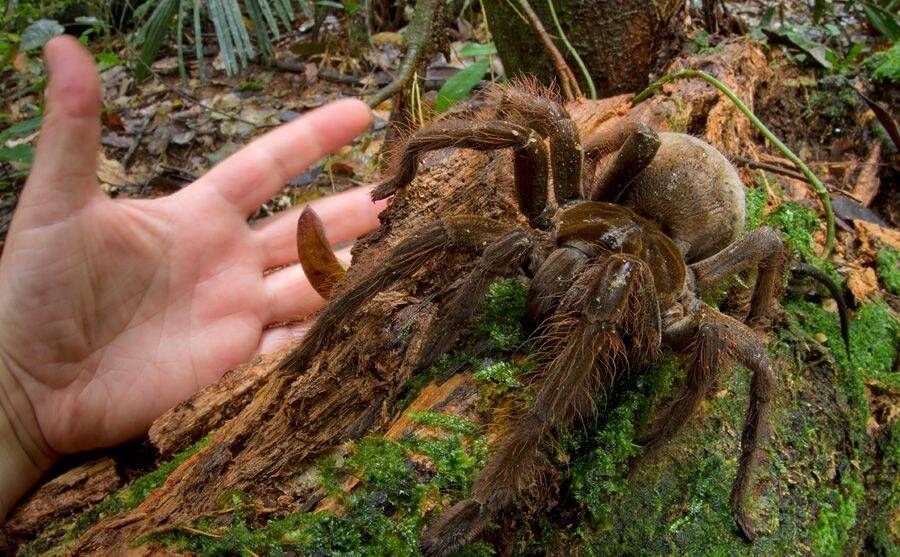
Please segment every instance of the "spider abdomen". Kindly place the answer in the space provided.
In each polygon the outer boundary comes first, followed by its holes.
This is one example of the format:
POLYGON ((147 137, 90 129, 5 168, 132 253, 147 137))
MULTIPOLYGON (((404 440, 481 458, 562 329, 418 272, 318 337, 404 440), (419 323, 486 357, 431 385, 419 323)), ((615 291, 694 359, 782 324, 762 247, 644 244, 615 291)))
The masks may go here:
POLYGON ((659 133, 660 147, 652 162, 632 182, 622 202, 640 215, 655 222, 677 245, 688 263, 713 255, 737 239, 745 223, 745 189, 733 165, 713 146, 690 135, 678 133, 659 133))

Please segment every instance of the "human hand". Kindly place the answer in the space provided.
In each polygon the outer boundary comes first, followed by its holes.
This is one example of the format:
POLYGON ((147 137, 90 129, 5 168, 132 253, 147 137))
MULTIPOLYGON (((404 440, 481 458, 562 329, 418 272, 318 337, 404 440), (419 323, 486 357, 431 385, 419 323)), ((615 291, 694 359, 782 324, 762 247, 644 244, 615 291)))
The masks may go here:
MULTIPOLYGON (((39 139, 35 161, 11 225, 0 264, 0 405, 20 446, 40 474, 58 454, 114 444, 143 433, 156 416, 260 351, 267 351, 289 336, 265 326, 312 313, 324 304, 296 265, 264 275, 265 270, 297 261, 295 229, 299 209, 250 227, 246 218, 303 169, 368 128, 372 115, 363 103, 351 100, 338 101, 264 135, 178 193, 154 200, 110 199, 97 187, 96 164, 100 141, 100 89, 97 71, 89 54, 73 38, 61 37, 49 42, 44 53, 50 74, 48 107, 39 139)), ((347 242, 376 227, 380 205, 373 204, 365 188, 313 202, 332 243, 347 242)))

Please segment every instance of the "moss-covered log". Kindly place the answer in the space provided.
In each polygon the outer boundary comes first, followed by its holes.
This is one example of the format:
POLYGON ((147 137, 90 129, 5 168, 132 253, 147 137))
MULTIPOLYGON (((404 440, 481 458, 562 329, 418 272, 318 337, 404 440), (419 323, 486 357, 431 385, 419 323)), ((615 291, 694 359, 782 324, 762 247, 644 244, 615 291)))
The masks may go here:
MULTIPOLYGON (((529 352, 520 323, 526 278, 512 277, 492 285, 481 314, 449 355, 423 374, 409 368, 421 350, 422 334, 452 283, 472 266, 471 257, 449 255, 433 259, 422 271, 375 297, 314 361, 304 374, 271 373, 271 362, 263 361, 256 373, 244 369, 232 383, 242 386, 240 399, 224 404, 222 391, 208 391, 195 398, 211 437, 172 458, 160 471, 114 493, 85 514, 51 526, 23 551, 103 555, 123 552, 264 553, 414 555, 420 529, 464 494, 495 441, 506 409, 528 403, 529 352)), ((767 340, 779 373, 771 431, 750 504, 763 536, 752 546, 741 539, 729 512, 728 493, 739 455, 739 435, 748 389, 748 374, 738 367, 726 374, 692 424, 661 456, 628 479, 628 462, 639 451, 634 441, 679 372, 674 358, 599 395, 597 416, 581 428, 560 432, 544 448, 543 473, 465 555, 511 554, 668 555, 841 555, 858 551, 889 555, 896 552, 900 434, 895 408, 900 385, 895 365, 900 326, 891 307, 876 298, 859 308, 851 325, 852 361, 843 356, 836 315, 798 297, 788 299, 767 340)), ((349 276, 367 271, 410 230, 438 215, 471 212, 510 222, 524 222, 515 207, 511 153, 442 152, 424 158, 419 178, 394 198, 379 229, 358 243, 349 276)), ((633 109, 625 96, 569 104, 582 137, 627 115, 657 128, 700 134, 726 153, 752 154, 754 134, 732 106, 705 83, 679 82, 666 85, 665 93, 633 109)), ((677 65, 711 70, 751 104, 759 90, 773 90, 777 81, 758 46, 744 42, 723 45, 721 50, 680 60, 677 65)), ((816 222, 810 209, 794 203, 765 216, 765 187, 749 189, 748 227, 767 224, 789 229, 788 240, 795 251, 811 250, 816 222)), ((168 449, 189 445, 201 432, 172 426, 193 412, 189 402, 160 420, 168 449)), ((747 291, 737 282, 707 296, 740 313, 747 291)))
MULTIPOLYGON (((553 5, 564 34, 583 60, 596 86, 598 97, 602 98, 621 93, 638 91, 647 84, 648 75, 661 56, 667 56, 668 49, 660 49, 662 40, 674 34, 666 32, 668 26, 677 24, 671 18, 684 2, 669 0, 650 2, 643 0, 553 0, 553 5)), ((529 75, 536 76, 547 85, 557 80, 551 58, 523 16, 514 8, 515 2, 492 0, 484 3, 492 34, 508 76, 529 75)), ((558 33, 546 0, 530 0, 530 4, 548 32, 555 37, 558 33)), ((582 84, 582 90, 588 91, 587 85, 578 73, 576 62, 559 41, 558 46, 582 84)))

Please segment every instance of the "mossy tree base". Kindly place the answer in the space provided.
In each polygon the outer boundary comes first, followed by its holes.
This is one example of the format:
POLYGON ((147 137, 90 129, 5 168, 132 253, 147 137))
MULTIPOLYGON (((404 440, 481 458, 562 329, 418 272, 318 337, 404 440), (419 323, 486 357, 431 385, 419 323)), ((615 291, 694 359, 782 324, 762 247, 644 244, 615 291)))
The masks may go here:
MULTIPOLYGON (((499 326, 501 316, 514 316, 521 276, 494 287, 481 320, 428 376, 409 369, 421 347, 421 332, 439 310, 438 300, 472 264, 471 258, 444 254, 415 276, 381 292, 302 374, 263 373, 243 401, 219 405, 221 415, 204 423, 216 430, 206 445, 177 457, 164 484, 128 500, 62 549, 76 554, 116 554, 140 544, 138 551, 239 552, 276 555, 281 551, 413 555, 421 527, 467 491, 472 474, 495 441, 497 410, 527 403, 527 352, 517 340, 516 319, 499 326)), ((672 360, 600 397, 598 417, 582 429, 558 433, 555 445, 548 446, 545 473, 467 554, 515 553, 658 554, 726 555, 801 554, 838 555, 859 547, 893 548, 889 509, 900 500, 895 483, 900 436, 896 422, 879 422, 884 413, 869 413, 870 397, 897 396, 893 368, 897 342, 878 344, 877 356, 841 361, 836 317, 814 305, 792 299, 768 342, 778 362, 780 383, 772 423, 773 428, 751 503, 764 537, 752 546, 741 540, 728 511, 728 493, 739 452, 739 431, 747 393, 748 374, 736 368, 717 388, 699 417, 659 460, 642 468, 629 483, 627 461, 637 453, 634 438, 678 371, 672 360)), ((469 212, 521 223, 513 195, 511 154, 458 152, 426 156, 419 179, 397 195, 383 216, 384 226, 358 243, 350 273, 366 273, 397 240, 436 215, 469 212)), ((583 136, 628 115, 660 130, 672 129, 700 134, 725 152, 747 154, 754 138, 732 106, 704 83, 682 82, 667 85, 664 93, 632 110, 626 96, 568 106, 583 136)), ((753 43, 732 43, 716 53, 686 58, 678 64, 710 70, 750 102, 759 83, 773 84, 763 53, 753 43)), ((897 319, 886 306, 877 304, 862 308, 851 332, 859 346, 874 347, 873 339, 897 341, 897 319)), ((751 207, 753 224, 763 219, 758 207, 751 207)), ((167 446, 185 446, 170 439, 167 446)))

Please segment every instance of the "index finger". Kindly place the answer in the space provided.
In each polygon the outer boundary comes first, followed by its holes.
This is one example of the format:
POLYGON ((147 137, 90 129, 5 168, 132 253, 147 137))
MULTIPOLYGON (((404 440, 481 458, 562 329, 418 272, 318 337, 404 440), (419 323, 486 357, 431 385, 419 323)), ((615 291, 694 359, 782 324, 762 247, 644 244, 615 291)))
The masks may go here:
POLYGON ((265 134, 219 164, 184 191, 204 195, 216 193, 244 213, 249 214, 280 191, 286 182, 326 155, 348 143, 371 125, 372 115, 367 105, 355 99, 343 99, 314 110, 293 121, 265 134))

